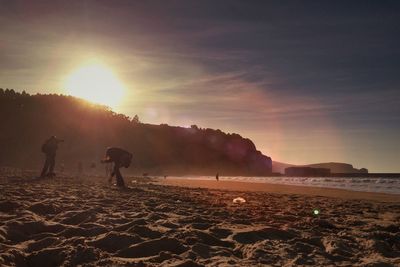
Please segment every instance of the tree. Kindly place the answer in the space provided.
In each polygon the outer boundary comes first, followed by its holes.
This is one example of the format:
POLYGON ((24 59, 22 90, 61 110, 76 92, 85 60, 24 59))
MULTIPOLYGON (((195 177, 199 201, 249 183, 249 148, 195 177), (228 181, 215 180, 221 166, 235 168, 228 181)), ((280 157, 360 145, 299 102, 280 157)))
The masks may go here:
POLYGON ((133 123, 137 124, 141 123, 139 119, 139 116, 136 114, 131 121, 133 123))

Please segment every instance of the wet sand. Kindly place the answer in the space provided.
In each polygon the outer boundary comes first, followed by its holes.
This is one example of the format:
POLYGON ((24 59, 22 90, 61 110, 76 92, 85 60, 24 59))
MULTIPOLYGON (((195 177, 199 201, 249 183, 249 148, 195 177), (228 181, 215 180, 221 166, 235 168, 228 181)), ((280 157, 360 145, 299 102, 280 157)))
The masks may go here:
POLYGON ((296 194, 312 196, 321 196, 345 199, 359 199, 392 202, 400 202, 400 195, 380 193, 364 192, 351 191, 347 190, 316 187, 300 186, 287 185, 264 183, 229 181, 224 181, 192 179, 174 179, 169 178, 158 180, 160 184, 196 188, 204 188, 235 191, 252 191, 272 193, 291 194, 296 194))
POLYGON ((147 182, 141 179, 127 179, 130 188, 122 190, 109 185, 101 178, 61 178, 41 180, 34 180, 29 177, 1 177, 0 182, 0 266, 212 266, 298 266, 306 265, 329 266, 400 266, 400 203, 380 197, 355 199, 332 197, 333 192, 325 193, 275 186, 267 190, 243 190, 243 185, 220 183, 209 183, 207 189, 197 184, 192 187, 165 185, 174 181, 147 182), (234 203, 233 199, 239 197, 245 199, 246 203, 234 203), (312 212, 317 209, 321 212, 317 216, 312 212))

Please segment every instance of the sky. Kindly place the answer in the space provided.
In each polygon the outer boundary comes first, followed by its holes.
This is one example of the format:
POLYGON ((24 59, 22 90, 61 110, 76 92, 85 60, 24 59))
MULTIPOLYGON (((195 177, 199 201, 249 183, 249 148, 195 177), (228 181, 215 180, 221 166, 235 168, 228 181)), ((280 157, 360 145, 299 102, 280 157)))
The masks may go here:
POLYGON ((260 151, 277 161, 295 164, 326 162, 348 162, 359 168, 366 167, 372 172, 400 172, 400 1, 282 1, 193 1, 189 0, 153 1, 86 1, 38 1, 0 0, 0 87, 35 93, 68 93, 65 80, 77 69, 94 59, 107 66, 124 86, 125 94, 115 110, 132 117, 137 114, 142 122, 186 126, 195 124, 202 128, 212 128, 239 134, 252 140, 260 151))

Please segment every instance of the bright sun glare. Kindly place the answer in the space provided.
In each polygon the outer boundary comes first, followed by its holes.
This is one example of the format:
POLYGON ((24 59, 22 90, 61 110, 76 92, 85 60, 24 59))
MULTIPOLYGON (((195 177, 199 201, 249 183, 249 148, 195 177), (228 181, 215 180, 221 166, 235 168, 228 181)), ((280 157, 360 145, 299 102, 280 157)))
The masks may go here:
POLYGON ((122 84, 115 76, 111 70, 102 64, 98 63, 92 63, 84 66, 76 70, 68 76, 65 85, 67 92, 71 95, 89 100, 89 101, 105 105, 114 108, 120 103, 125 92, 124 86, 122 84))

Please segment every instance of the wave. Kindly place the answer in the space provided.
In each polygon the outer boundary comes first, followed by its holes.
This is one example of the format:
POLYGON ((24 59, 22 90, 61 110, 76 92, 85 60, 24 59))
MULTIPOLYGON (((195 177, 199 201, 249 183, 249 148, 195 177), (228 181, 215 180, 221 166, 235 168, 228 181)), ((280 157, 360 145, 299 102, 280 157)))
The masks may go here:
MULTIPOLYGON (((352 177, 285 177, 281 176, 275 177, 253 177, 231 176, 220 176, 219 180, 232 181, 252 182, 257 183, 267 183, 289 185, 304 186, 328 188, 342 189, 354 191, 400 194, 400 178, 392 178, 382 177, 378 178, 352 177)), ((190 179, 215 180, 215 177, 209 176, 191 176, 183 178, 190 179)))

